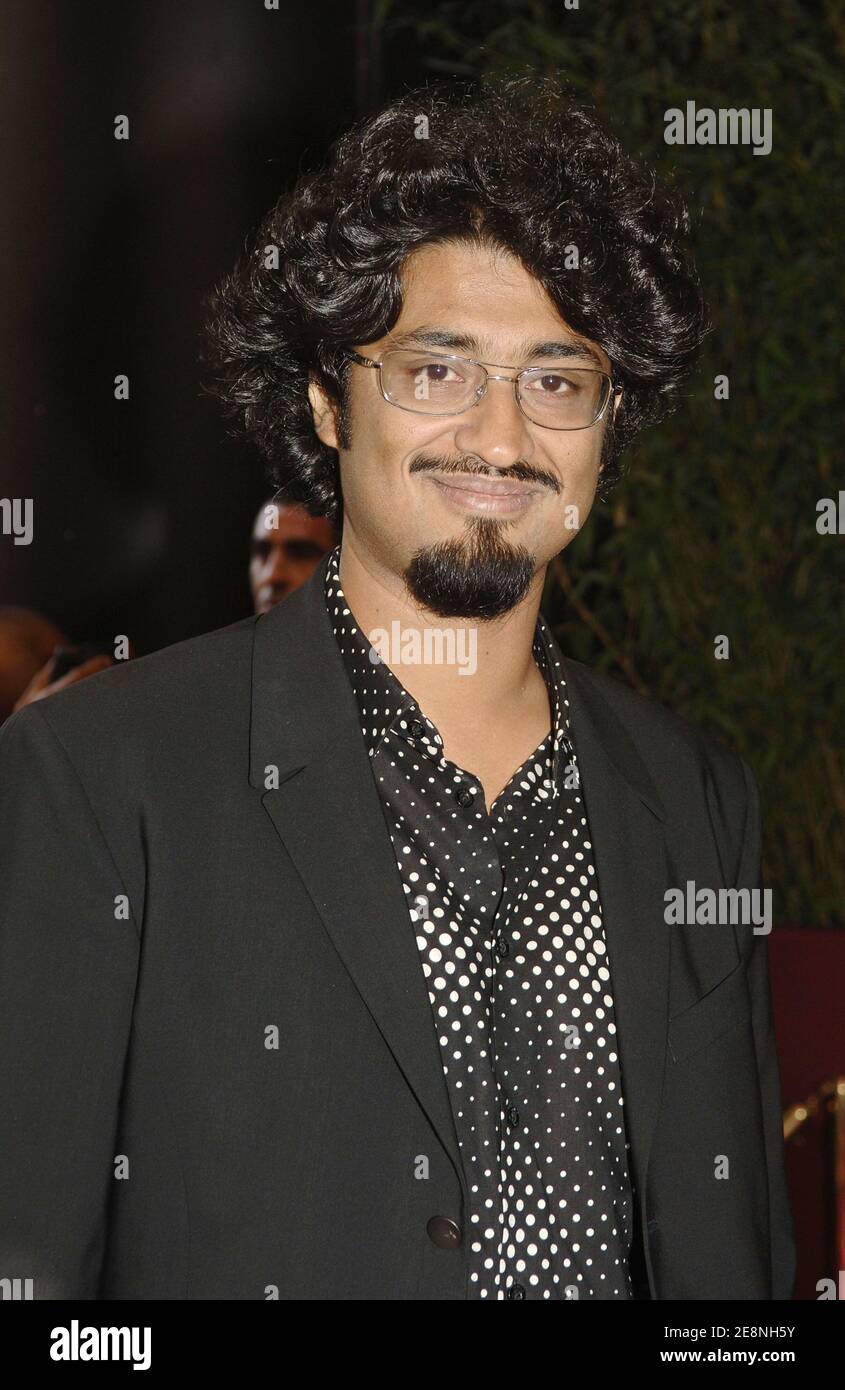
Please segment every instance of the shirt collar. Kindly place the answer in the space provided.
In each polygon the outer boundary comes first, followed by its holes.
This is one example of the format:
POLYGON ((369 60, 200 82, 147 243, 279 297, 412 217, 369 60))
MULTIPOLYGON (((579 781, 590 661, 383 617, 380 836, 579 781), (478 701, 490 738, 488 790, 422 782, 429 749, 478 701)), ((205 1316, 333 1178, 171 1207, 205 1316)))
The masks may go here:
MULTIPOLYGON (((394 727, 406 739, 416 719, 422 724, 424 732, 415 735, 432 757, 444 756, 442 739, 434 724, 427 718, 391 668, 380 658, 359 628, 343 592, 339 575, 340 545, 330 552, 325 575, 325 598, 328 614, 359 709, 362 730, 369 755, 374 758, 387 733, 394 727)), ((532 650, 549 692, 554 737, 552 747, 556 775, 561 752, 570 758, 573 752, 568 713, 568 702, 560 649, 544 617, 539 613, 532 650)))

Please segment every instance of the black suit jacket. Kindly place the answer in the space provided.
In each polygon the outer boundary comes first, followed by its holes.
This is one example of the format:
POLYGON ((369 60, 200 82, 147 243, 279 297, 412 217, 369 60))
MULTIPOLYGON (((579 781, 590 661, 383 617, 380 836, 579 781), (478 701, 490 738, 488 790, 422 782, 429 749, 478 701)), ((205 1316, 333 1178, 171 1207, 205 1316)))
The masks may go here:
MULTIPOLYGON (((446 1216, 463 1228, 466 1185, 418 952, 351 691, 323 604, 323 563, 309 583, 273 611, 101 674, 12 716, 0 733, 0 1124, 0 1277, 35 1278, 35 1297, 137 1299, 466 1299, 466 1244, 441 1249, 427 1234, 431 1217, 446 1216)), ((767 973, 766 938, 743 926, 667 926, 663 893, 671 886, 757 887, 761 822, 755 782, 744 763, 662 708, 570 659, 565 673, 603 906, 640 1227, 642 1296, 663 1299, 784 1299, 792 1291, 793 1246, 782 1151, 779 1084, 767 973), (715 1177, 721 1154, 729 1161, 729 1178, 715 1177)))

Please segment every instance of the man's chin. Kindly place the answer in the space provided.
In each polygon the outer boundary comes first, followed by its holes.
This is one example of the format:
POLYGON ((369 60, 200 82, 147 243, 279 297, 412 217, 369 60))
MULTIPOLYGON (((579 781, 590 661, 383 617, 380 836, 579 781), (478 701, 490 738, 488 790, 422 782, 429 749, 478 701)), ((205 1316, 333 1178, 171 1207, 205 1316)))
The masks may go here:
POLYGON ((486 621, 502 616, 514 609, 526 596, 535 573, 535 559, 524 545, 515 545, 503 538, 501 525, 484 517, 471 522, 465 534, 418 549, 404 572, 405 586, 413 600, 439 617, 486 621))

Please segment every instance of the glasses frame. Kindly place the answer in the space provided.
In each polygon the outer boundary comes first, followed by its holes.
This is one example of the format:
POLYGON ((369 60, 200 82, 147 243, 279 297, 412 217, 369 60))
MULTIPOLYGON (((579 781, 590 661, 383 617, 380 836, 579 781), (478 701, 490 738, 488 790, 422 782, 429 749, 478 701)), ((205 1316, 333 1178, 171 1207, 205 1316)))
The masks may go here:
POLYGON ((479 404, 486 394, 490 380, 512 381, 514 390, 514 398, 520 411, 529 422, 541 428, 562 432, 573 432, 594 427, 604 416, 611 399, 622 396, 622 387, 613 384, 612 375, 600 368, 578 367, 569 369, 575 371, 592 372, 603 377, 608 385, 604 401, 594 418, 589 424, 578 426, 553 426, 534 420, 523 407, 519 386, 521 378, 530 372, 542 370, 536 367, 526 367, 519 369, 510 364, 487 363, 457 354, 440 353, 435 350, 425 354, 440 361, 466 363, 480 367, 484 373, 484 380, 476 391, 474 399, 461 410, 443 412, 417 409, 397 402, 385 390, 382 374, 383 358, 391 354, 426 351, 426 349, 396 347, 387 349, 381 359, 371 359, 351 350, 347 350, 347 357, 361 366, 377 369, 380 393, 386 402, 407 412, 439 418, 465 413, 479 404), (510 372, 516 372, 515 376, 492 373, 487 369, 492 366, 504 367, 510 372))

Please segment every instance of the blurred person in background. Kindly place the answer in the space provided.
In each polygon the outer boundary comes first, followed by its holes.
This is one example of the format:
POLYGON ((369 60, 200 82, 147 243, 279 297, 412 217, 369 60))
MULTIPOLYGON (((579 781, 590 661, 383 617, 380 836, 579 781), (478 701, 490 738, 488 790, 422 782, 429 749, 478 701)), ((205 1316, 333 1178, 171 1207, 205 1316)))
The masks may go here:
POLYGON ((250 546, 249 580, 256 615, 265 613, 309 578, 322 558, 340 539, 338 529, 324 517, 313 517, 301 506, 277 501, 271 497, 261 506, 255 519, 250 546))

